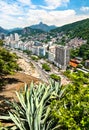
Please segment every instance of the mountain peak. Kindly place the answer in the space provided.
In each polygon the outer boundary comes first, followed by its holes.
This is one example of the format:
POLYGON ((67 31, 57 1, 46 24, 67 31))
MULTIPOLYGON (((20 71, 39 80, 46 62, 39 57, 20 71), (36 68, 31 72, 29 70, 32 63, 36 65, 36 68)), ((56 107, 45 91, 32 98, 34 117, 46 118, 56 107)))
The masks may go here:
POLYGON ((42 20, 39 24, 41 24, 39 25, 43 24, 42 20))
POLYGON ((46 23, 45 25, 42 21, 38 24, 30 26, 32 29, 39 29, 43 31, 47 32, 51 30, 56 28, 56 26, 52 25, 54 26, 48 26, 46 23))

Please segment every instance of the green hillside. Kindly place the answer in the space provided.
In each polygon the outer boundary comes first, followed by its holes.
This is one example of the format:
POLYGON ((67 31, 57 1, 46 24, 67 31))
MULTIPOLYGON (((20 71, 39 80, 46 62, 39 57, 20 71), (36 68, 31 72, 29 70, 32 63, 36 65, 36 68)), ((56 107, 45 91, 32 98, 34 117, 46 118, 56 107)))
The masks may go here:
MULTIPOLYGON (((19 69, 20 69, 18 65, 17 66, 17 61, 18 57, 15 55, 17 54, 11 53, 4 48, 2 47, 3 43, 2 39, 1 41, 0 39, 0 79, 2 75, 12 74, 19 69)), ((1 86, 1 82, 0 84, 1 86)))
POLYGON ((53 35, 56 33, 61 33, 65 34, 71 39, 75 37, 77 37, 81 38, 85 40, 87 40, 87 41, 89 45, 89 18, 81 21, 80 21, 65 25, 61 27, 59 27, 53 30, 51 30, 50 34, 53 35))
POLYGON ((26 27, 20 30, 16 30, 9 33, 8 34, 8 35, 12 34, 17 33, 20 35, 29 36, 29 35, 33 36, 37 34, 39 34, 45 32, 39 29, 33 29, 29 27, 26 27))

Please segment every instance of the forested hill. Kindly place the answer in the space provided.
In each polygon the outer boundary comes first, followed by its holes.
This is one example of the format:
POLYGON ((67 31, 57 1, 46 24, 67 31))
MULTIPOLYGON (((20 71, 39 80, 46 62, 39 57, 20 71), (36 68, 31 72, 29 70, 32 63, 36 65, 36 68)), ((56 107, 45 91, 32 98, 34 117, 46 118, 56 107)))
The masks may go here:
MULTIPOLYGON (((0 79, 2 75, 10 74, 14 74, 13 73, 20 69, 16 61, 17 61, 18 57, 15 55, 17 54, 11 53, 4 48, 2 47, 3 43, 2 39, 1 41, 0 39, 0 79)), ((3 83, 0 83, 0 87, 1 85, 3 83)))
POLYGON ((43 33, 45 32, 39 29, 33 29, 29 27, 25 27, 25 28, 18 30, 13 31, 9 33, 8 34, 8 35, 12 34, 17 33, 20 35, 29 36, 29 35, 34 36, 34 35, 43 33))
POLYGON ((55 28, 57 29, 51 30, 50 34, 51 33, 53 35, 56 33, 63 33, 70 37, 71 38, 78 37, 84 39, 86 39, 88 42, 89 45, 89 18, 86 19, 81 21, 80 21, 65 25, 61 27, 55 28))

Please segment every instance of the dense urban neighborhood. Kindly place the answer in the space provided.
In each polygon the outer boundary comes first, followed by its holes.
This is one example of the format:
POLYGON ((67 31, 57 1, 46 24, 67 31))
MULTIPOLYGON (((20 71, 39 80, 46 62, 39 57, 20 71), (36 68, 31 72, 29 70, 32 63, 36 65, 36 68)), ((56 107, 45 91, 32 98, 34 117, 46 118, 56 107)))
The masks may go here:
MULTIPOLYGON (((63 70, 66 70, 68 66, 71 66, 76 68, 80 64, 84 61, 84 64, 81 64, 86 68, 88 68, 89 66, 89 53, 88 46, 89 48, 88 40, 81 37, 75 37, 70 39, 65 33, 61 32, 60 33, 56 32, 57 34, 54 38, 53 34, 47 33, 40 33, 34 34, 33 37, 30 31, 30 35, 28 29, 26 28, 23 29, 24 34, 20 35, 17 33, 13 33, 6 36, 2 34, 1 36, 3 40, 4 38, 4 45, 10 47, 11 49, 15 49, 28 53, 30 55, 34 55, 41 58, 48 59, 49 62, 54 64, 58 67, 63 70), (84 55, 80 52, 84 49, 82 48, 85 48, 84 53, 84 55), (28 37, 27 34, 29 34, 28 37), (86 50, 86 55, 85 53, 86 50), (87 51, 86 49, 87 47, 87 51)), ((84 22, 85 23, 87 20, 84 21, 84 22)), ((79 24, 78 22, 77 24, 79 24)), ((41 24, 42 26, 42 23, 41 24)), ((39 25, 40 27, 40 24, 39 25)), ((44 27, 44 24, 43 25, 44 27)))
POLYGON ((0 32, 0 130, 89 130, 89 18, 84 20, 80 21, 60 27, 53 26, 49 26, 41 22, 37 25, 34 25, 30 27, 26 27, 22 29, 18 29, 10 31, 2 29, 1 28, 2 32, 0 32), (16 95, 14 94, 16 90, 16 95))

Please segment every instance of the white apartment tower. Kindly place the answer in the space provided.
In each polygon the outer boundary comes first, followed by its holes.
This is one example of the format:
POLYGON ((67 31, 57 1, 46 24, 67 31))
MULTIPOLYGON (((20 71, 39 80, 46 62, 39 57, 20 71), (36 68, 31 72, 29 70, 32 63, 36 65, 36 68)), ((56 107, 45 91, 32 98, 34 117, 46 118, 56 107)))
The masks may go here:
POLYGON ((18 33, 15 33, 14 35, 14 39, 15 41, 19 41, 19 37, 18 33))
POLYGON ((55 62, 57 66, 64 70, 66 70, 67 66, 68 66, 70 58, 70 48, 69 50, 68 46, 64 46, 58 45, 60 46, 56 46, 55 53, 55 62))

